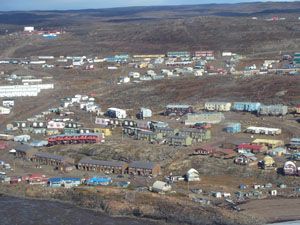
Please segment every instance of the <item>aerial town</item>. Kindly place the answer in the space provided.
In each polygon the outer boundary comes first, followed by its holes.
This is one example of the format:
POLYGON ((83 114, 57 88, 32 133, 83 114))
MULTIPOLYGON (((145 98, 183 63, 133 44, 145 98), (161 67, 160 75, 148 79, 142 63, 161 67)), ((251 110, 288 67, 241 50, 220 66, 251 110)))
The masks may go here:
MULTIPOLYGON (((68 201, 71 195, 101 195, 101 201, 107 204, 102 210, 115 214, 135 216, 140 213, 150 218, 147 204, 154 207, 159 198, 170 204, 186 205, 216 210, 224 216, 228 212, 240 219, 252 203, 261 200, 297 198, 300 194, 300 97, 288 90, 278 88, 285 79, 291 87, 296 87, 300 74, 300 52, 282 51, 277 55, 263 57, 226 51, 195 49, 191 51, 170 49, 166 52, 141 53, 129 52, 115 52, 110 55, 91 55, 88 51, 81 55, 28 55, 24 57, 0 57, 0 190, 5 193, 20 194, 25 197, 62 199, 68 201), (275 93, 271 96, 262 96, 263 90, 239 91, 246 86, 235 89, 230 85, 252 82, 261 83, 261 77, 278 83, 264 87, 275 93), (188 100, 174 90, 182 88, 190 94, 188 100), (293 101, 284 101, 286 94, 291 94, 293 101), (131 205, 140 206, 138 211, 131 205), (112 201, 121 201, 119 206, 112 201), (219 93, 214 90, 220 88, 219 93)), ((51 41, 69 34, 64 30, 38 30, 33 26, 28 26, 10 36, 51 41)), ((93 200, 89 199, 79 205, 90 209, 93 200)), ((268 21, 285 20, 275 17, 268 21)), ((174 222, 166 216, 166 221, 174 222)))

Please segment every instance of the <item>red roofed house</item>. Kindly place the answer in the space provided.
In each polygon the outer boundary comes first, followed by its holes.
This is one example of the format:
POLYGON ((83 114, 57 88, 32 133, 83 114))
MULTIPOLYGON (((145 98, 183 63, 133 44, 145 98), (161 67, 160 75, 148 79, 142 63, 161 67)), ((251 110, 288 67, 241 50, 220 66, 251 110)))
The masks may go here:
POLYGON ((237 148, 238 153, 248 153, 250 152, 255 154, 258 153, 266 151, 267 149, 266 147, 262 145, 254 144, 242 143, 244 144, 239 144, 237 148))
POLYGON ((33 173, 34 174, 29 174, 29 175, 25 177, 25 180, 30 184, 47 184, 48 180, 48 178, 44 175, 43 174, 33 173))

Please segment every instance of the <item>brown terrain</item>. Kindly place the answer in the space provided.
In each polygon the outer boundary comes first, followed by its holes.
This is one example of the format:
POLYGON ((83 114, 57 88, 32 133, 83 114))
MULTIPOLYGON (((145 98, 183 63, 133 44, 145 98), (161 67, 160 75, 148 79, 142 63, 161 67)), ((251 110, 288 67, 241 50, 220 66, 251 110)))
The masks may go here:
MULTIPOLYGON (((142 53, 163 53, 173 50, 194 50, 208 49, 215 50, 218 55, 223 51, 232 51, 247 56, 238 64, 241 68, 254 62, 260 63, 269 58, 280 59, 280 52, 293 52, 300 49, 300 21, 298 17, 300 3, 268 3, 171 7, 129 8, 125 9, 105 10, 34 12, 18 13, 14 12, 0 13, 0 58, 28 57, 42 55, 82 55, 103 57, 123 52, 131 54, 142 53), (62 29, 67 32, 56 40, 45 40, 36 36, 25 36, 20 32, 25 25, 33 25, 39 28, 62 29), (275 15, 287 18, 281 21, 264 21, 275 15), (255 15, 259 20, 252 20, 255 15)), ((180 102, 194 105, 197 110, 201 109, 205 101, 257 101, 267 104, 275 104, 280 103, 292 106, 300 103, 300 77, 272 75, 245 77, 227 75, 223 76, 207 76, 201 77, 187 76, 159 81, 151 81, 118 85, 116 80, 134 70, 123 64, 118 71, 109 71, 106 64, 101 63, 92 71, 77 69, 66 70, 58 66, 50 69, 43 69, 38 66, 0 65, 0 70, 5 74, 34 75, 38 78, 53 77, 44 81, 55 84, 55 90, 44 91, 36 98, 18 98, 13 112, 7 116, 0 116, 0 127, 2 131, 7 124, 17 120, 24 120, 50 108, 59 106, 61 98, 78 94, 93 94, 103 110, 113 106, 126 109, 132 117, 141 106, 150 107, 154 113, 153 119, 167 121, 171 127, 181 126, 180 121, 160 115, 166 104, 180 102)), ((116 188, 76 189, 72 191, 47 191, 43 189, 24 189, 2 187, 1 193, 22 194, 26 197, 50 198, 70 201, 87 208, 96 208, 113 215, 135 216, 162 220, 170 223, 189 224, 259 224, 255 218, 269 222, 291 219, 299 219, 299 201, 291 199, 259 200, 243 204, 241 214, 219 207, 203 207, 187 200, 190 194, 186 183, 180 182, 174 185, 177 193, 163 196, 146 192, 126 191, 116 188)), ((191 184, 190 188, 202 188, 206 194, 213 190, 235 192, 241 183, 247 184, 271 182, 275 184, 283 182, 292 187, 299 187, 299 180, 292 177, 285 177, 273 171, 263 171, 255 167, 243 167, 233 164, 231 160, 216 159, 211 157, 189 155, 201 144, 191 147, 176 147, 140 142, 121 135, 121 129, 115 128, 112 137, 108 137, 103 145, 70 146, 43 148, 39 150, 62 155, 68 155, 78 160, 83 157, 88 156, 102 160, 148 160, 160 162, 165 175, 170 174, 182 175, 191 167, 198 170, 202 179, 200 183, 191 184)), ((252 139, 251 135, 243 133, 232 135, 222 131, 226 122, 235 121, 241 122, 243 127, 251 125, 277 127, 283 129, 283 134, 277 137, 287 142, 291 137, 300 136, 299 117, 290 115, 283 118, 271 117, 261 117, 248 113, 225 112, 226 121, 212 128, 213 138, 210 143, 216 146, 223 143, 243 140, 248 141, 252 139)), ((22 175, 34 172, 42 172, 52 176, 57 176, 57 172, 50 167, 36 168, 31 163, 15 160, 6 152, 1 152, 1 157, 13 165, 16 173, 22 175)), ((72 108, 80 122, 90 127, 94 126, 94 115, 86 114, 77 108, 72 108)), ((142 179, 130 180, 134 185, 143 187, 151 185, 152 180, 142 179)), ((86 176, 83 172, 73 171, 67 176, 86 176)), ((278 166, 282 166, 285 158, 277 158, 278 166)), ((1 79, 1 84, 8 84, 1 79)), ((264 156, 260 155, 259 160, 264 156)))

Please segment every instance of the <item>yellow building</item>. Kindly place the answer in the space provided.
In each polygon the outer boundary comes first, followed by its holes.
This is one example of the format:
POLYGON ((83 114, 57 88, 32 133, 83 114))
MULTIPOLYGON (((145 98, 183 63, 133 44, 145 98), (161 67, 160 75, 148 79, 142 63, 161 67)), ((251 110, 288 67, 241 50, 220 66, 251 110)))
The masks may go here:
POLYGON ((284 145, 284 141, 280 140, 264 139, 256 139, 251 143, 255 144, 259 144, 267 146, 270 148, 274 148, 279 147, 284 145))
POLYGON ((94 132, 97 133, 104 133, 105 136, 111 136, 112 135, 112 131, 108 128, 94 128, 94 132))
POLYGON ((270 169, 274 168, 275 164, 275 162, 273 158, 269 156, 265 156, 267 157, 264 157, 263 162, 263 168, 266 169, 270 169))

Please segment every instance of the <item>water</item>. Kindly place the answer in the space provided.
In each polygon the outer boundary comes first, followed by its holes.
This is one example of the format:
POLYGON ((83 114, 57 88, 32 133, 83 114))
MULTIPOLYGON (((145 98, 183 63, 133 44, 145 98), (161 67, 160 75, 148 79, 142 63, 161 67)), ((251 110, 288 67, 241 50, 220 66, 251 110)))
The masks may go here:
POLYGON ((275 223, 269 225, 300 225, 300 221, 291 221, 289 222, 275 223))
POLYGON ((33 200, 10 197, 3 196, 5 197, 0 197, 0 224, 3 225, 141 225, 139 224, 148 225, 155 225, 159 222, 139 219, 125 218, 118 217, 114 218, 106 215, 100 212, 96 212, 91 210, 84 209, 68 204, 39 200, 33 200))

